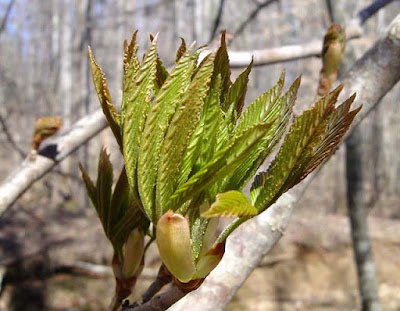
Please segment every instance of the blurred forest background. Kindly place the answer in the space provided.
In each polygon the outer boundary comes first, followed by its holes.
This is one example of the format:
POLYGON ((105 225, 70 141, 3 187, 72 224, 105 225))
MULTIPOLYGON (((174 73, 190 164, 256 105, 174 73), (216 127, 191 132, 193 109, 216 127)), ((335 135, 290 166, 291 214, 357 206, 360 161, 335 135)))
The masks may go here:
MULTIPOLYGON (((147 48, 150 33, 160 32, 159 53, 167 66, 173 64, 180 37, 202 44, 213 43, 223 28, 231 39, 229 50, 246 51, 321 40, 330 24, 347 22, 372 1, 368 0, 343 1, 307 0, 263 0, 116 0, 42 0, 0 0, 0 183, 12 172, 29 153, 34 123, 38 117, 49 115, 61 116, 64 131, 82 117, 98 109, 99 105, 92 83, 87 54, 87 45, 91 46, 100 65, 105 72, 113 100, 118 103, 121 95, 122 59, 122 41, 130 37, 135 28, 139 30, 139 55, 147 48)), ((108 128, 80 149, 26 192, 0 219, 0 310, 105 310, 114 285, 108 265, 112 252, 104 237, 99 223, 87 199, 78 169, 79 161, 94 175, 100 146, 107 146, 114 164, 122 164, 118 149, 108 128)), ((359 306, 357 282, 353 259, 346 206, 346 175, 345 146, 342 146, 320 172, 302 198, 285 236, 252 275, 230 304, 227 310, 357 310, 359 306)), ((400 310, 400 172, 400 120, 399 107, 400 89, 398 84, 360 125, 362 134, 358 143, 362 151, 363 185, 368 210, 374 257, 378 272, 379 292, 384 310, 400 310)), ((321 61, 317 56, 255 67, 250 76, 250 85, 246 103, 275 84, 282 70, 286 70, 288 83, 303 74, 296 109, 301 110, 310 105, 315 98, 321 61)), ((400 1, 394 1, 364 23, 362 36, 347 43, 342 73, 372 45, 382 31, 400 11, 400 1)), ((150 254, 147 259, 150 266, 144 271, 138 292, 152 281, 159 263, 157 256, 150 254)), ((243 69, 234 69, 233 73, 236 77, 243 69)))

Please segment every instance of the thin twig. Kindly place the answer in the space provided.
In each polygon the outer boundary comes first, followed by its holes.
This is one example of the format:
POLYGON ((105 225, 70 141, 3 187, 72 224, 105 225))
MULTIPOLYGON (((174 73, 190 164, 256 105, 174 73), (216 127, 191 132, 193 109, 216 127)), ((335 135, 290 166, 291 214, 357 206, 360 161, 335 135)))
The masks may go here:
POLYGON ((166 268, 165 265, 162 264, 159 270, 156 280, 153 282, 142 296, 142 303, 146 303, 148 301, 152 298, 166 285, 171 282, 172 282, 172 277, 171 275, 166 268))
POLYGON ((365 8, 361 10, 358 14, 359 20, 360 18, 360 22, 361 26, 363 24, 371 17, 382 8, 395 0, 377 0, 372 3, 372 4, 365 8))
MULTIPOLYGON (((235 51, 229 50, 230 67, 235 68, 247 67, 249 63, 253 60, 253 66, 261 66, 276 63, 311 57, 320 56, 323 40, 321 39, 301 44, 287 45, 277 47, 255 50, 235 51)), ((362 35, 362 30, 358 18, 353 20, 352 20, 345 26, 346 36, 347 40, 358 38, 362 35)), ((200 56, 200 61, 208 54, 210 53, 211 49, 205 49, 200 56)))
POLYGON ((0 25, 0 33, 4 31, 6 27, 9 16, 12 8, 14 4, 15 0, 11 0, 8 5, 5 12, 4 16, 0 25))
POLYGON ((21 149, 15 141, 9 130, 5 119, 4 119, 2 114, 0 112, 0 123, 2 127, 2 129, 6 137, 7 141, 14 150, 19 154, 21 158, 26 158, 27 154, 21 149))
POLYGON ((257 4, 256 8, 254 8, 246 19, 242 22, 234 33, 231 42, 238 36, 242 33, 251 21, 256 18, 259 13, 260 13, 262 9, 268 6, 274 2, 279 1, 277 0, 269 0, 261 3, 257 3, 257 4))
POLYGON ((218 29, 220 25, 222 17, 225 0, 220 0, 220 1, 216 18, 209 38, 209 42, 207 43, 211 43, 215 37, 218 29))
POLYGON ((0 217, 5 211, 11 205, 35 182, 43 177, 47 173, 51 171, 57 164, 71 154, 81 146, 96 135, 108 125, 101 110, 96 111, 96 112, 81 119, 77 122, 67 131, 53 139, 49 139, 39 151, 39 153, 35 160, 26 160, 13 172, 9 176, 0 187, 0 217))
MULTIPOLYGON (((123 307, 122 311, 163 311, 167 310, 170 306, 180 299, 186 295, 186 294, 179 289, 179 288, 174 285, 172 285, 170 289, 163 293, 156 296, 149 301, 141 305, 134 307, 123 307)), ((187 310, 191 310, 189 307, 187 310)))

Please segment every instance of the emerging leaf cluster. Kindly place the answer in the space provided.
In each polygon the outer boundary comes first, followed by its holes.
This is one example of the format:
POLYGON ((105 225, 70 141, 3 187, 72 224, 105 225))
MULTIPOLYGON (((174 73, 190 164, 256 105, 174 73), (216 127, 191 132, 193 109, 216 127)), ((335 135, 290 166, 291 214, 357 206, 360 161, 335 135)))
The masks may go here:
MULTIPOLYGON (((157 37, 152 37, 150 46, 142 61, 138 59, 135 32, 130 43, 125 42, 123 89, 121 112, 113 105, 103 73, 89 50, 94 82, 102 108, 123 155, 125 166, 112 193, 112 169, 108 156, 104 150, 100 154, 98 178, 96 186, 82 169, 84 179, 90 197, 98 213, 106 234, 118 252, 132 228, 150 221, 156 227, 160 218, 168 212, 178 213, 188 219, 190 227, 190 242, 194 261, 200 255, 209 218, 231 216, 247 219, 267 209, 285 192, 302 180, 336 149, 359 109, 350 111, 354 95, 339 106, 335 107, 341 86, 317 101, 312 108, 295 117, 291 125, 294 105, 301 78, 296 79, 286 92, 282 92, 285 76, 284 72, 274 87, 257 98, 244 109, 245 97, 252 63, 232 82, 225 36, 221 37, 221 45, 216 52, 208 54, 199 64, 201 48, 196 50, 193 45, 187 48, 184 39, 178 50, 174 67, 168 72, 157 54, 157 37), (251 187, 250 200, 241 191, 282 139, 287 134, 275 158, 267 171, 258 174, 251 187)), ((223 242, 227 236, 226 232, 217 242, 223 242)))

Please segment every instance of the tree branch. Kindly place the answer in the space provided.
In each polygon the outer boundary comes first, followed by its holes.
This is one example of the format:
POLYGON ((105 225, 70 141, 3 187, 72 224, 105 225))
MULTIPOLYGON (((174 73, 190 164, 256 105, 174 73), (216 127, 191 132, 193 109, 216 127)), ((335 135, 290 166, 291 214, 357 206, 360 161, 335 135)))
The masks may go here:
POLYGON ((35 160, 27 159, 13 172, 9 176, 0 186, 0 217, 33 183, 41 178, 60 162, 72 153, 82 145, 96 135, 107 126, 106 121, 101 110, 98 111, 81 119, 72 126, 68 131, 53 139, 49 139, 39 151, 39 153, 35 160))
MULTIPOLYGON (((230 51, 229 55, 231 67, 235 68, 247 66, 253 58, 253 66, 260 66, 280 62, 288 61, 321 55, 321 50, 323 42, 322 40, 314 40, 310 42, 302 44, 289 45, 266 49, 243 51, 230 51)), ((345 26, 347 40, 357 38, 361 36, 362 32, 361 26, 358 19, 354 19, 345 26)))
MULTIPOLYGON (((253 66, 260 66, 280 62, 288 61, 321 55, 322 40, 316 40, 302 44, 282 46, 280 47, 248 51, 229 51, 230 62, 232 67, 245 67, 254 59, 253 66)), ((357 14, 357 17, 349 21, 345 26, 346 36, 346 40, 356 39, 362 35, 362 30, 361 26, 372 16, 379 10, 394 0, 377 0, 357 14)), ((260 9, 270 4, 275 1, 266 1, 265 3, 259 4, 246 21, 238 29, 234 34, 232 40, 241 33, 250 20, 256 16, 260 9)), ((328 7, 330 2, 328 0, 328 7)))
POLYGON ((257 3, 257 5, 256 7, 249 15, 240 25, 234 33, 233 36, 233 38, 235 38, 241 34, 249 23, 254 19, 255 19, 262 9, 268 6, 274 2, 279 1, 277 0, 268 0, 266 1, 261 3, 257 3))
MULTIPOLYGON (((170 311, 189 310, 215 311, 223 309, 253 270, 260 262, 263 257, 280 238, 287 226, 294 206, 311 180, 310 175, 306 180, 285 194, 272 206, 260 215, 248 221, 245 226, 241 226, 227 240, 226 252, 221 262, 207 278, 199 289, 189 294, 171 307, 170 311)), ((344 79, 346 96, 357 90, 357 96, 356 105, 364 104, 364 108, 359 115, 356 122, 359 123, 368 113, 392 87, 400 78, 400 14, 395 19, 382 36, 368 52, 354 64, 344 79)))
MULTIPOLYGON (((125 311, 163 311, 167 309, 174 303, 179 300, 186 295, 180 289, 174 285, 172 285, 170 289, 163 293, 156 296, 149 301, 141 305, 134 307, 123 307, 122 310, 125 311)), ((190 308, 186 310, 192 310, 190 308)))
POLYGON ((369 19, 371 17, 378 11, 385 6, 394 1, 392 0, 376 0, 370 5, 359 12, 358 15, 361 24, 364 24, 368 18, 369 19))
POLYGON ((10 1, 6 9, 6 11, 1 22, 0 27, 0 33, 4 31, 5 30, 8 19, 9 16, 12 8, 14 4, 15 0, 10 0, 10 1))
POLYGON ((225 0, 220 0, 220 1, 216 18, 214 22, 214 24, 210 35, 209 42, 210 44, 212 41, 215 37, 218 29, 221 22, 223 12, 223 8, 225 0))
POLYGON ((171 282, 172 282, 172 277, 170 273, 168 271, 164 264, 163 263, 160 267, 156 280, 152 283, 146 291, 146 292, 142 294, 141 299, 142 297, 142 303, 145 303, 149 301, 166 285, 171 282))

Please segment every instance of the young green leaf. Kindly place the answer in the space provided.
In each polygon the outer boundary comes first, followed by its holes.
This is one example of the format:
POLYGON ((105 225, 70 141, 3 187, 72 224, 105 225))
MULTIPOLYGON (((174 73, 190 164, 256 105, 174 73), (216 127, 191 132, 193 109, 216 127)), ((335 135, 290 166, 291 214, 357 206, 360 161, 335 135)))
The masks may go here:
POLYGON ((167 131, 163 144, 158 172, 157 185, 157 210, 156 217, 157 219, 167 211, 164 208, 167 201, 176 189, 180 169, 182 164, 184 153, 187 147, 191 136, 199 120, 201 111, 203 107, 204 100, 208 93, 211 76, 213 69, 213 64, 214 56, 208 58, 207 62, 201 67, 194 77, 187 91, 178 105, 167 131))
POLYGON ((137 56, 138 46, 136 41, 137 33, 139 31, 135 31, 132 36, 129 45, 125 39, 124 45, 124 49, 123 72, 123 92, 125 96, 124 99, 126 99, 133 94, 128 94, 133 91, 132 88, 136 79, 136 75, 140 68, 140 63, 137 56))
POLYGON ((117 182, 112 196, 111 205, 112 206, 111 223, 112 229, 109 238, 113 244, 115 249, 119 249, 123 244, 129 234, 138 224, 143 218, 141 203, 137 193, 136 195, 130 188, 125 168, 123 168, 117 182))
POLYGON ((126 40, 124 42, 124 49, 123 72, 122 89, 123 93, 122 97, 121 114, 121 128, 123 128, 123 124, 125 120, 125 112, 127 107, 132 100, 135 90, 135 83, 140 67, 140 63, 137 56, 138 46, 136 40, 137 35, 137 31, 135 31, 132 36, 130 43, 128 44, 126 40))
POLYGON ((209 161, 216 150, 220 124, 223 122, 223 114, 220 105, 219 101, 221 80, 219 75, 213 88, 212 88, 208 97, 204 105, 203 113, 200 122, 202 122, 202 134, 197 144, 197 148, 198 156, 193 169, 192 173, 196 172, 209 161))
POLYGON ((257 176, 251 190, 251 200, 260 211, 263 211, 276 201, 279 196, 295 185, 308 175, 313 170, 326 158, 331 155, 337 147, 359 109, 349 112, 350 106, 354 99, 354 96, 350 98, 343 104, 335 109, 334 105, 343 86, 341 86, 319 100, 312 108, 296 118, 289 131, 282 146, 267 172, 263 172, 257 176))
MULTIPOLYGON (((274 100, 276 101, 272 104, 267 103, 268 107, 265 112, 263 121, 273 121, 273 124, 268 132, 260 143, 253 149, 251 153, 238 167, 232 174, 225 185, 221 190, 224 191, 235 189, 240 190, 245 186, 254 175, 260 166, 271 153, 274 149, 276 145, 281 139, 286 129, 291 117, 298 90, 300 83, 300 78, 297 78, 286 93, 281 97, 274 100)), ((282 75, 280 81, 283 82, 282 75)), ((262 117, 263 113, 260 114, 262 117)))
POLYGON ((235 130, 236 135, 246 129, 252 126, 257 123, 265 121, 266 119, 271 120, 277 116, 280 111, 280 106, 278 100, 281 94, 285 79, 285 72, 282 73, 276 85, 268 91, 261 95, 252 102, 246 109, 239 119, 238 124, 235 130))
POLYGON ((155 81, 157 61, 156 38, 151 43, 148 53, 145 56, 143 63, 137 74, 137 77, 131 95, 126 94, 126 100, 123 104, 124 112, 125 110, 122 131, 124 161, 129 183, 132 189, 137 191, 136 177, 137 171, 137 163, 140 143, 141 141, 143 128, 145 121, 147 112, 150 106, 151 96, 155 86, 155 81))
POLYGON ((186 42, 185 41, 181 36, 180 40, 181 38, 181 44, 178 49, 177 51, 175 63, 177 63, 179 60, 183 55, 186 51, 187 50, 186 46, 186 42))
POLYGON ((250 204, 249 199, 242 193, 238 191, 230 191, 222 193, 216 195, 216 200, 205 213, 202 214, 203 217, 211 218, 212 217, 230 217, 237 216, 235 217, 253 216, 258 214, 258 210, 250 204))
POLYGON ((104 148, 100 152, 98 167, 98 173, 96 185, 97 193, 97 205, 99 217, 103 225, 105 233, 109 238, 111 227, 110 229, 111 212, 111 204, 113 176, 113 170, 112 165, 110 161, 109 156, 104 148))
MULTIPOLYGON (((209 204, 205 200, 199 207, 189 210, 189 222, 191 226, 191 238, 192 256, 194 261, 196 261, 199 255, 202 248, 203 242, 203 238, 208 225, 209 219, 204 218, 200 216, 201 211, 205 208, 207 209, 209 204)), ((199 201, 204 201, 204 196, 202 196, 199 201)))
MULTIPOLYGON (((253 64, 253 59, 248 66, 238 77, 228 90, 226 97, 222 105, 222 109, 227 112, 232 105, 238 116, 240 116, 242 111, 247 90, 247 87, 249 79, 249 75, 253 64)), ((236 124, 236 119, 231 121, 236 124)))
MULTIPOLYGON (((202 148, 202 141, 207 134, 205 134, 205 128, 206 126, 205 119, 208 114, 210 98, 214 96, 216 89, 213 89, 210 82, 210 93, 207 100, 205 101, 204 106, 200 120, 197 125, 186 149, 182 164, 177 181, 177 186, 179 186, 186 182, 189 175, 195 173, 196 171, 194 168, 196 162, 199 158, 201 153, 206 152, 202 148)), ((199 67, 201 68, 202 65, 207 62, 207 60, 212 54, 208 54, 203 60, 199 67)), ((218 99, 218 107, 219 105, 219 96, 218 99)), ((212 126, 212 124, 208 124, 208 126, 212 126)), ((213 135, 216 133, 208 133, 213 135)))
POLYGON ((157 91, 161 89, 162 86, 168 77, 169 75, 168 71, 165 67, 161 59, 158 56, 157 63, 157 68, 156 79, 156 83, 157 91))
POLYGON ((81 172, 84 183, 89 197, 93 205, 96 209, 97 211, 97 191, 96 187, 84 168, 83 167, 81 163, 79 163, 79 168, 81 172))
POLYGON ((155 199, 155 185, 162 144, 167 130, 177 105, 187 90, 190 84, 190 78, 195 68, 198 52, 192 55, 190 49, 181 58, 158 93, 154 101, 152 109, 149 111, 148 116, 142 137, 142 141, 140 146, 138 172, 138 187, 140 196, 146 213, 153 222, 156 222, 155 199))
POLYGON ((104 114, 115 137, 121 149, 122 147, 122 143, 120 123, 120 116, 112 102, 112 101, 106 81, 105 76, 101 69, 96 62, 93 54, 89 46, 88 48, 88 52, 94 85, 104 114))
POLYGON ((176 210, 182 204, 202 191, 207 186, 220 179, 225 175, 226 175, 233 169, 248 155, 251 150, 262 138, 268 130, 271 125, 270 123, 261 123, 245 131, 240 135, 231 140, 231 142, 224 148, 216 153, 212 159, 185 183, 177 189, 166 206, 176 210))
POLYGON ((292 187, 303 179, 317 167, 321 164, 321 162, 332 154, 336 149, 342 138, 347 131, 354 118, 361 108, 361 107, 349 112, 351 106, 355 98, 355 94, 354 94, 338 107, 334 111, 327 121, 327 125, 325 133, 323 134, 314 141, 309 142, 312 148, 304 150, 302 157, 304 157, 304 164, 302 167, 292 171, 292 176, 288 178, 296 180, 288 187, 292 187))
POLYGON ((225 39, 226 35, 224 31, 221 36, 221 43, 219 48, 216 53, 214 64, 214 71, 212 80, 211 84, 213 88, 215 78, 216 80, 219 74, 221 77, 221 86, 220 103, 223 103, 226 96, 231 83, 230 77, 231 73, 229 65, 229 58, 227 50, 227 47, 225 39))

